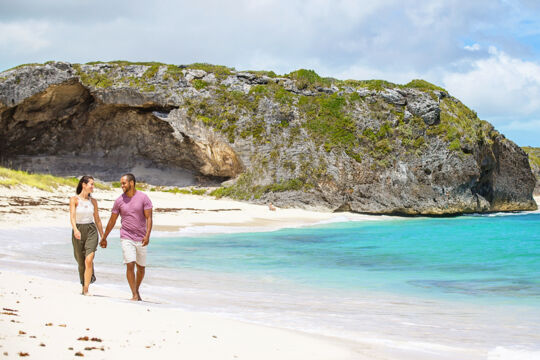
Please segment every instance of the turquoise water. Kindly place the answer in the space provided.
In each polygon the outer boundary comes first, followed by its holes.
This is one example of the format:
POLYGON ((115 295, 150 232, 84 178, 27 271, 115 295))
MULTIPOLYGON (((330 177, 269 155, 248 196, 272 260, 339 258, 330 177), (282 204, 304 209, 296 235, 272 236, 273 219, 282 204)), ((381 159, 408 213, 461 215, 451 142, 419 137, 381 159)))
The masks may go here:
POLYGON ((271 279, 309 287, 355 291, 377 291, 477 301, 524 303, 540 306, 540 214, 485 216, 450 218, 430 218, 338 223, 305 228, 285 229, 273 232, 243 233, 190 237, 160 237, 153 240, 151 250, 152 263, 160 267, 249 275, 253 278, 271 279))
MULTIPOLYGON (((199 228, 187 229, 191 232, 199 231, 198 236, 185 236, 186 232, 174 233, 154 231, 149 248, 147 273, 140 293, 154 303, 217 314, 242 320, 336 337, 360 343, 359 348, 372 349, 375 356, 381 351, 398 352, 411 359, 458 359, 519 360, 540 359, 540 213, 520 214, 447 218, 384 218, 374 221, 336 223, 266 232, 225 233, 213 235, 201 233, 199 228)), ((0 268, 11 268, 77 283, 78 277, 72 252, 69 228, 27 228, 0 232, 0 268)), ((128 292, 117 231, 109 236, 109 247, 96 253, 95 266, 98 285, 116 287, 128 292)))

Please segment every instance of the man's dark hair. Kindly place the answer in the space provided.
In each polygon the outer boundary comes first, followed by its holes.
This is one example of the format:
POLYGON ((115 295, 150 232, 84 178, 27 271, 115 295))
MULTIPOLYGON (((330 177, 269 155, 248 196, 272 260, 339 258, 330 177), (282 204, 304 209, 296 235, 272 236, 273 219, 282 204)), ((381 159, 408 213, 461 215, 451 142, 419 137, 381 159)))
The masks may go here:
POLYGON ((130 173, 125 173, 127 174, 122 175, 122 177, 126 177, 128 181, 128 182, 133 181, 135 186, 136 184, 136 180, 134 175, 130 173))

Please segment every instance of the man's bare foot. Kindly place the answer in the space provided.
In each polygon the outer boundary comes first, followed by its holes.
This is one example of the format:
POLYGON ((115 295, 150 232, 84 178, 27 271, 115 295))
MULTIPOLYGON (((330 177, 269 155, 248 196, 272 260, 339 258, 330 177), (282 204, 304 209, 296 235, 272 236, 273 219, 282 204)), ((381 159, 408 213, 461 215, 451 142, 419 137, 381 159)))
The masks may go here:
POLYGON ((139 301, 141 300, 139 296, 137 295, 135 295, 129 300, 134 301, 139 301))
POLYGON ((142 299, 139 292, 137 290, 138 301, 142 301, 142 299))

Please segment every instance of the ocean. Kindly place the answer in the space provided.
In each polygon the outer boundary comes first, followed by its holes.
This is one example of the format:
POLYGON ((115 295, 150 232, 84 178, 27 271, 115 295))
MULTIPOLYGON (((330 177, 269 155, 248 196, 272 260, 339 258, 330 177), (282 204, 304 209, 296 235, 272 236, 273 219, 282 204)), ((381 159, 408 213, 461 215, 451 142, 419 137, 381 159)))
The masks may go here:
MULTIPOLYGON (((334 222, 267 232, 252 231, 225 233, 231 229, 209 228, 185 229, 178 233, 154 232, 149 249, 147 274, 141 293, 164 305, 218 314, 236 319, 334 337, 377 348, 386 348, 421 359, 540 359, 540 213, 528 213, 479 215, 450 218, 409 218, 381 217, 377 220, 356 222, 334 222)), ((37 269, 54 277, 79 281, 72 254, 69 228, 40 229, 39 247, 34 238, 37 229, 7 230, 0 235, 1 266, 21 269, 37 269)), ((126 289, 117 231, 109 237, 109 249, 97 251, 95 265, 98 284, 126 289)))

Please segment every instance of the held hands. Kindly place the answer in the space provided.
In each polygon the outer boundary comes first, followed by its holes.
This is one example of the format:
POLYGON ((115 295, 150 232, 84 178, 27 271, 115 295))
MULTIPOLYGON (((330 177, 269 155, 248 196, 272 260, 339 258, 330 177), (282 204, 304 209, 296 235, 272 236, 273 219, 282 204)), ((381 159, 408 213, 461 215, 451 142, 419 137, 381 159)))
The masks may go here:
POLYGON ((101 242, 100 240, 100 245, 102 248, 106 248, 107 246, 107 242, 106 238, 102 238, 101 242))

